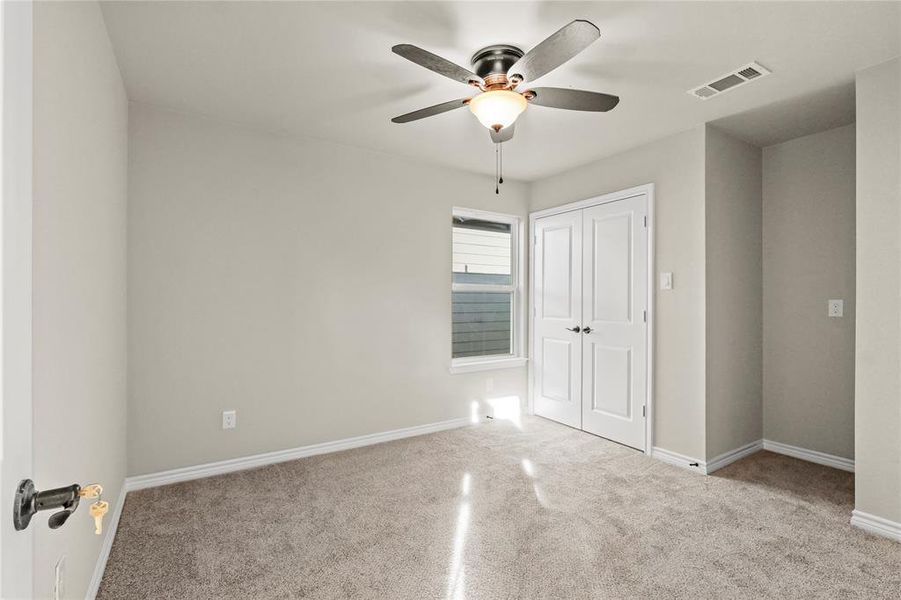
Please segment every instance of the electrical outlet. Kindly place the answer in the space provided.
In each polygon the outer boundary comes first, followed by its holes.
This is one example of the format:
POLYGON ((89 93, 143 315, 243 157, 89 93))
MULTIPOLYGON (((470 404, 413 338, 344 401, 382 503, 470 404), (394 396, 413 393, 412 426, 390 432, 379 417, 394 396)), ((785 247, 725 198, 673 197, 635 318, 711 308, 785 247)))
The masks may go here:
POLYGON ((56 564, 55 569, 54 579, 53 596, 54 600, 62 600, 65 596, 65 590, 64 586, 65 582, 65 573, 66 557, 62 556, 56 564))
POLYGON ((227 410, 222 412, 222 429, 234 429, 236 426, 236 410, 227 410))
POLYGON ((828 317, 836 318, 843 317, 843 299, 828 299, 827 310, 828 317))

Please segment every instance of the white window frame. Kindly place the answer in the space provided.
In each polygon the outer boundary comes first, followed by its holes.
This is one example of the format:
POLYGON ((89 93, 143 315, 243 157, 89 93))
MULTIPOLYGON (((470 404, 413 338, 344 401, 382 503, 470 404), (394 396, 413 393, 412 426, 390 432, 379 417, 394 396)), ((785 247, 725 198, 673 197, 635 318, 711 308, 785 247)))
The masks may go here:
POLYGON ((453 207, 451 217, 462 217, 511 224, 511 265, 512 285, 497 285, 452 283, 451 292, 489 292, 512 293, 512 307, 511 323, 512 341, 511 354, 456 358, 452 358, 449 371, 453 374, 500 369, 523 367, 528 363, 524 353, 526 346, 524 338, 525 328, 525 316, 523 294, 523 287, 525 270, 524 249, 524 219, 519 216, 459 207, 453 207))

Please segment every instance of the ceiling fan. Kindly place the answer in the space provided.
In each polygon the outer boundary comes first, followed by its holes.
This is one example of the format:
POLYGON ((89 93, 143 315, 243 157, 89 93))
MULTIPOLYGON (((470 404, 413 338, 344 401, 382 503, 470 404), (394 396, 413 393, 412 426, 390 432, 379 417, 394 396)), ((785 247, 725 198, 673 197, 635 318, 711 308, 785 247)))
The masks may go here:
POLYGON ((588 20, 573 20, 526 53, 512 45, 490 45, 476 52, 471 59, 472 71, 425 50, 409 44, 400 44, 392 48, 393 52, 423 67, 454 80, 478 88, 479 92, 472 96, 446 102, 401 115, 392 119, 393 123, 407 123, 467 106, 483 125, 489 129, 492 141, 498 145, 513 138, 516 118, 531 104, 548 107, 582 111, 605 112, 614 108, 620 100, 617 96, 594 92, 564 88, 544 87, 527 88, 521 91, 516 89, 525 82, 534 81, 572 58, 600 37, 599 29, 588 20))

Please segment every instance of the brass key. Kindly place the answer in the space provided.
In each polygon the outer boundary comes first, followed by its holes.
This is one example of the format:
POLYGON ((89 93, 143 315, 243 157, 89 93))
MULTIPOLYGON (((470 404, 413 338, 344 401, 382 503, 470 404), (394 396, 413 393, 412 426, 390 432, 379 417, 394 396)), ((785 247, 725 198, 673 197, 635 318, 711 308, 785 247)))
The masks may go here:
POLYGON ((97 484, 91 484, 80 488, 79 495, 80 497, 90 499, 99 498, 102 493, 103 489, 101 485, 97 484))
POLYGON ((102 520, 109 507, 109 503, 105 501, 96 501, 90 507, 90 514, 94 517, 95 523, 95 534, 100 535, 102 532, 102 520))

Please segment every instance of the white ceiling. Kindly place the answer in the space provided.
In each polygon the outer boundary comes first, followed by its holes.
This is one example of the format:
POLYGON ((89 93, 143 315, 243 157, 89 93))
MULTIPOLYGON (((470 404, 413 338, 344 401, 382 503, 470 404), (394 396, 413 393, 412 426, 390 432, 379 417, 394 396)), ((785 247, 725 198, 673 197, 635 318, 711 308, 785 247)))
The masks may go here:
MULTIPOLYGON (((403 42, 418 45, 467 67, 473 51, 492 43, 512 43, 527 50, 574 18, 590 19, 602 30, 601 39, 568 63, 538 81, 537 85, 581 88, 620 95, 622 103, 610 113, 582 113, 532 106, 518 120, 515 140, 505 145, 506 176, 526 180, 537 179, 703 123, 832 89, 848 88, 855 71, 898 56, 901 33, 901 2, 696 2, 487 3, 275 2, 113 2, 102 8, 130 99, 247 124, 270 130, 359 146, 477 172, 494 173, 494 149, 485 130, 465 108, 403 126, 388 122, 395 115, 469 94, 471 88, 442 77, 394 55, 389 48, 403 42), (774 75, 707 101, 696 100, 685 92, 752 60, 772 70, 774 75)), ((760 138, 764 141, 780 138, 777 130, 760 138)))

